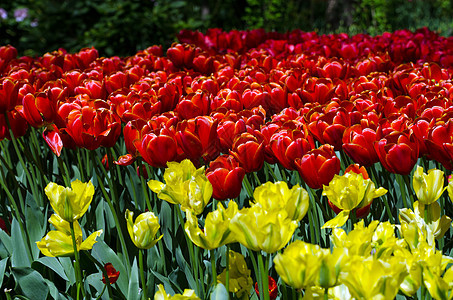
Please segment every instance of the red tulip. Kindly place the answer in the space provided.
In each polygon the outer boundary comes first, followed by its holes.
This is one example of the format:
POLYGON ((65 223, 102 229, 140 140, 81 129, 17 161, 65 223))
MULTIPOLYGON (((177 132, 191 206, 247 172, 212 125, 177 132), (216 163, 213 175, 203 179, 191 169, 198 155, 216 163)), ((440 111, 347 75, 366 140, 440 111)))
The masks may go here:
POLYGON ((386 135, 375 143, 375 149, 381 163, 385 169, 392 173, 404 175, 408 175, 410 173, 417 161, 419 153, 419 147, 412 132, 405 131, 405 132, 392 131, 392 132, 386 135))
POLYGON ((351 157, 354 162, 366 167, 368 167, 379 161, 379 158, 374 147, 374 143, 376 140, 376 133, 374 129, 368 128, 363 128, 361 124, 356 124, 346 129, 343 136, 343 143, 342 147, 346 154, 351 157))
POLYGON ((199 90, 196 92, 183 97, 177 105, 175 110, 180 114, 183 119, 189 119, 194 118, 198 116, 203 116, 208 115, 210 111, 211 95, 201 90, 199 90))
MULTIPOLYGON (((110 284, 114 284, 118 279, 120 272, 115 269, 112 264, 113 263, 108 263, 104 265, 105 270, 107 274, 108 278, 110 284)), ((103 274, 102 282, 105 284, 106 284, 106 280, 103 274)))
POLYGON ((206 175, 213 187, 213 198, 219 200, 223 200, 237 198, 240 194, 242 186, 242 181, 245 175, 245 171, 239 164, 233 156, 229 155, 221 155, 214 160, 210 162, 209 167, 206 171, 206 175))
POLYGON ((11 139, 11 135, 10 135, 8 123, 5 117, 7 117, 13 134, 15 138, 19 137, 24 136, 27 131, 28 127, 28 123, 26 121, 22 116, 17 110, 11 110, 5 113, 0 114, 0 141, 6 138, 11 139))
POLYGON ((71 136, 67 133, 65 129, 59 129, 55 124, 49 124, 45 129, 42 134, 44 139, 52 151, 55 155, 60 156, 63 148, 75 149, 76 146, 74 141, 71 136))
POLYGON ((211 117, 205 116, 201 116, 194 119, 184 120, 177 125, 176 131, 176 139, 180 148, 182 149, 185 154, 195 165, 199 165, 201 157, 205 162, 209 162, 218 156, 220 152, 220 144, 217 131, 218 120, 215 120, 211 117))
POLYGON ((237 136, 233 144, 233 148, 229 153, 234 156, 247 173, 254 172, 259 170, 263 167, 264 161, 264 142, 259 140, 253 135, 249 133, 243 133, 239 136, 237 136))
POLYGON ((322 188, 323 185, 327 185, 333 178, 335 174, 339 174, 341 166, 340 165, 340 161, 336 155, 333 146, 326 144, 318 148, 309 151, 300 158, 296 158, 295 163, 298 171, 301 177, 308 186, 313 189, 317 189, 322 188))
POLYGON ((193 46, 188 44, 178 44, 174 43, 167 51, 167 56, 169 60, 173 63, 175 67, 180 68, 184 68, 184 67, 188 68, 192 67, 195 54, 195 50, 193 46))
POLYGON ((99 146, 112 147, 116 142, 121 132, 121 125, 120 118, 109 109, 107 104, 103 101, 100 100, 89 103, 93 106, 83 105, 83 106, 76 102, 63 104, 59 109, 58 113, 65 122, 66 126, 66 130, 78 147, 82 147, 91 150, 97 149, 99 146))
MULTIPOLYGON (((277 298, 278 292, 278 287, 276 281, 270 276, 268 276, 269 284, 268 282, 269 292, 269 296, 270 300, 273 300, 277 298)), ((259 298, 259 294, 258 283, 257 281, 255 284, 255 291, 257 295, 258 299, 259 298)))
POLYGON ((429 129, 428 135, 425 141, 428 151, 428 157, 441 163, 445 168, 449 170, 453 170, 453 147, 452 149, 453 141, 453 121, 449 120, 446 122, 439 122, 439 124, 436 124, 429 129))
POLYGON ((273 154, 277 159, 280 164, 284 167, 289 170, 296 170, 295 159, 300 158, 309 151, 315 147, 313 138, 308 132, 308 131, 304 125, 301 129, 290 130, 290 129, 285 130, 281 130, 273 134, 270 140, 270 149, 273 154))
POLYGON ((154 130, 146 133, 147 129, 142 129, 141 139, 135 140, 134 144, 136 148, 145 161, 150 165, 154 167, 165 167, 169 161, 173 161, 177 159, 178 155, 178 147, 173 131, 164 127, 163 128, 154 130))

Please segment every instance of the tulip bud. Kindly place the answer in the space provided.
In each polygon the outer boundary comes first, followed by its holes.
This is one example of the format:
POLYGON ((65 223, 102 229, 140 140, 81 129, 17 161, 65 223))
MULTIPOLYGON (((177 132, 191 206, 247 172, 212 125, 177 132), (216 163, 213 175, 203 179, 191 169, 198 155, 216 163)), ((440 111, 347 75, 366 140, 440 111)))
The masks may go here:
POLYGON ((146 212, 139 215, 134 222, 133 217, 134 213, 126 209, 126 213, 125 215, 127 223, 127 228, 130 236, 133 242, 138 248, 143 249, 148 249, 154 246, 164 235, 156 238, 156 235, 160 227, 158 218, 151 212, 146 212))
POLYGON ((443 171, 437 169, 433 169, 429 170, 427 174, 423 172, 423 167, 417 166, 413 176, 413 187, 418 199, 421 203, 425 205, 429 205, 438 200, 447 187, 443 188, 444 182, 444 175, 443 171))

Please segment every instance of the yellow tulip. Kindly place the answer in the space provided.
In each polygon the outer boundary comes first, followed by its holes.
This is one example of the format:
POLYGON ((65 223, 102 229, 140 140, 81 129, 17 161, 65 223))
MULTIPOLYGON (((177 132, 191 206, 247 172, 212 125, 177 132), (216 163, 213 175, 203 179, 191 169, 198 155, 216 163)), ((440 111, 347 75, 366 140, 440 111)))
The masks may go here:
POLYGON ((125 217, 126 217, 128 231, 131 238, 136 247, 140 249, 148 249, 152 247, 161 239, 163 235, 157 238, 156 239, 156 235, 160 227, 158 218, 151 212, 146 212, 139 215, 134 222, 133 217, 134 213, 126 209, 125 217))
POLYGON ((190 160, 186 159, 180 163, 174 162, 168 162, 168 166, 165 170, 164 175, 165 184, 156 180, 152 180, 148 181, 148 185, 151 190, 157 194, 158 198, 173 204, 180 204, 183 211, 190 210, 197 215, 201 214, 211 198, 213 189, 211 184, 205 175, 204 167, 197 169, 190 160))
POLYGON ((355 255, 367 257, 373 254, 373 236, 376 229, 380 222, 377 220, 372 221, 366 228, 364 225, 364 221, 362 220, 355 224, 354 225, 354 229, 347 234, 343 229, 339 228, 334 228, 331 237, 331 241, 334 247, 341 248, 347 248, 349 255, 355 255))
POLYGON ((371 257, 365 258, 358 256, 353 256, 341 274, 341 282, 347 286, 352 297, 359 299, 394 299, 399 290, 399 286, 406 276, 407 272, 405 264, 395 257, 390 257, 385 260, 377 259, 371 257))
POLYGON ((399 219, 401 224, 415 223, 421 231, 423 235, 427 240, 430 245, 435 245, 434 239, 439 239, 443 237, 445 233, 449 228, 451 223, 451 218, 445 215, 441 216, 441 211, 439 203, 434 202, 429 205, 424 205, 419 200, 414 203, 414 211, 410 210, 412 209, 404 208, 399 210, 399 219))
POLYGON ((362 174, 358 174, 353 172, 349 172, 341 176, 335 175, 328 186, 323 185, 323 195, 327 197, 332 204, 342 210, 335 218, 325 223, 321 228, 334 228, 343 226, 349 218, 349 212, 355 209, 364 207, 370 204, 374 199, 383 195, 388 191, 381 187, 376 190, 374 183, 369 179, 364 179, 362 174))
POLYGON ((444 172, 437 169, 433 169, 429 170, 427 174, 423 172, 423 168, 421 166, 417 166, 413 176, 413 188, 416 194, 418 199, 421 203, 425 205, 429 205, 438 200, 445 190, 444 183, 444 172))
POLYGON ((306 215, 309 205, 309 197, 307 191, 298 185, 293 186, 290 190, 286 182, 277 182, 275 183, 267 182, 256 188, 253 195, 254 199, 254 203, 260 203, 268 211, 285 209, 290 219, 300 221, 306 215))
MULTIPOLYGON (((344 284, 341 284, 334 287, 328 289, 328 299, 335 300, 348 300, 352 299, 348 289, 344 284)), ((308 288, 304 290, 304 295, 303 300, 324 300, 325 298, 325 289, 320 287, 313 286, 308 288)))
MULTIPOLYGON (((63 256, 71 256, 74 254, 74 250, 70 227, 70 223, 64 220, 58 214, 54 214, 49 218, 49 222, 57 229, 49 232, 40 241, 36 242, 37 246, 44 255, 52 257, 63 256)), ((90 250, 96 242, 96 238, 101 235, 103 231, 99 230, 91 234, 87 239, 83 240, 82 231, 78 221, 73 221, 74 229, 74 233, 76 242, 77 250, 90 250)))
POLYGON ((303 289, 314 286, 325 288, 329 288, 337 285, 342 265, 342 260, 345 254, 344 250, 336 247, 331 254, 330 249, 324 249, 316 245, 306 243, 300 240, 297 240, 289 245, 284 251, 283 254, 279 253, 275 256, 274 261, 275 269, 284 282, 296 289, 303 289))
POLYGON ((195 245, 204 249, 211 250, 236 241, 233 234, 232 235, 229 226, 230 220, 235 216, 238 211, 238 206, 234 201, 230 201, 227 208, 225 209, 220 201, 216 210, 207 214, 203 231, 199 226, 197 217, 188 209, 186 216, 187 220, 185 224, 185 230, 188 236, 195 245))
POLYGON ((453 268, 451 267, 444 273, 443 277, 433 272, 428 268, 423 268, 423 275, 424 283, 428 290, 431 296, 435 299, 442 299, 449 300, 453 299, 453 268))
POLYGON ((88 208, 92 200, 94 193, 94 187, 91 181, 87 183, 83 183, 79 180, 71 181, 71 188, 58 185, 52 181, 45 187, 45 193, 49 199, 54 212, 66 221, 73 222, 81 218, 88 208))
MULTIPOLYGON (((253 281, 251 277, 251 272, 248 268, 243 255, 234 251, 230 250, 229 253, 229 292, 235 293, 236 297, 240 299, 243 298, 247 299, 250 291, 253 285, 253 281)), ((226 286, 226 268, 217 278, 218 282, 219 282, 226 286)))
POLYGON ((246 247, 252 250, 257 251, 263 250, 264 252, 273 253, 284 247, 290 240, 297 226, 298 222, 288 218, 286 211, 282 210, 268 211, 258 204, 256 204, 251 207, 241 209, 230 222, 230 229, 233 233, 237 241, 246 247))
POLYGON ((172 296, 167 294, 162 284, 158 284, 158 291, 155 293, 154 300, 200 300, 200 298, 196 295, 194 290, 189 289, 185 289, 182 295, 180 294, 176 294, 172 296))

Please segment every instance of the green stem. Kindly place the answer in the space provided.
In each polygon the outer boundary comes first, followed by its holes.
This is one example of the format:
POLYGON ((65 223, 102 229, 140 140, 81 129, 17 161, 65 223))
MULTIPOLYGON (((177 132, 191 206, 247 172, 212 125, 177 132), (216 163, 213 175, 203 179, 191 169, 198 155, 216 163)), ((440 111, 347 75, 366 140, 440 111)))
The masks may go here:
POLYGON ((97 298, 98 299, 100 299, 105 291, 106 287, 108 287, 107 288, 109 299, 111 299, 113 294, 112 291, 110 281, 109 281, 107 272, 105 268, 98 260, 93 257, 89 251, 85 251, 85 253, 90 260, 100 269, 103 274, 104 278, 106 282, 104 286, 104 288, 101 293, 97 298))
POLYGON ((140 274, 142 286, 143 293, 142 294, 142 299, 147 299, 147 285, 145 280, 145 276, 143 260, 143 249, 139 249, 139 262, 140 274))
POLYGON ((226 250, 226 274, 225 278, 226 282, 225 286, 226 286, 227 293, 229 293, 229 258, 230 246, 228 245, 226 245, 227 249, 226 250))
POLYGON ((410 208, 410 206, 408 206, 408 203, 406 197, 406 191, 405 187, 403 183, 402 175, 398 175, 397 173, 396 177, 398 182, 398 184, 400 187, 401 195, 403 203, 403 206, 406 208, 410 208))
POLYGON ((212 276, 213 282, 212 284, 214 288, 217 284, 217 275, 216 266, 215 251, 213 250, 209 250, 210 254, 211 262, 212 276))
POLYGON ((264 267, 263 260, 263 256, 261 252, 258 252, 258 262, 260 271, 261 279, 260 279, 262 283, 261 286, 262 286, 262 290, 260 290, 261 296, 260 298, 265 300, 269 300, 270 299, 269 288, 268 269, 264 267))
POLYGON ((329 296, 328 298, 328 288, 325 288, 324 295, 324 300, 328 300, 329 296))
POLYGON ((254 271, 256 280, 258 284, 258 288, 260 292, 262 289, 262 285, 261 281, 259 277, 260 275, 260 271, 258 268, 258 266, 255 258, 254 255, 253 251, 249 249, 247 249, 249 253, 250 259, 251 257, 252 264, 254 271))
POLYGON ((253 191, 249 180, 248 179, 247 173, 244 177, 243 182, 248 194, 249 194, 250 199, 251 198, 253 198, 253 191))
POLYGON ((70 226, 72 241, 74 252, 75 259, 74 266, 76 278, 77 294, 77 299, 80 299, 80 291, 81 289, 82 293, 84 299, 86 298, 85 291, 83 287, 82 276, 82 274, 80 266, 80 261, 79 254, 75 237, 74 223, 73 222, 69 222, 70 226))
MULTIPOLYGON (((128 252, 125 241, 117 214, 112 202, 105 188, 101 177, 97 168, 95 167, 95 172, 97 177, 98 183, 101 188, 101 190, 108 204, 115 222, 117 233, 118 231, 118 237, 119 237, 122 250, 126 263, 126 269, 128 273, 131 268, 130 263, 128 252)), ((94 165, 95 166, 96 166, 95 153, 92 151, 90 151, 92 160, 94 165)))
POLYGON ((409 175, 403 175, 403 177, 408 193, 409 196, 411 200, 412 207, 415 200, 414 195, 412 188, 411 189, 410 179, 409 175))
POLYGON ((152 208, 148 194, 148 190, 147 185, 144 178, 141 174, 142 174, 142 162, 139 162, 138 165, 139 170, 138 175, 141 182, 141 184, 144 196, 145 196, 146 205, 149 211, 153 211, 152 208))

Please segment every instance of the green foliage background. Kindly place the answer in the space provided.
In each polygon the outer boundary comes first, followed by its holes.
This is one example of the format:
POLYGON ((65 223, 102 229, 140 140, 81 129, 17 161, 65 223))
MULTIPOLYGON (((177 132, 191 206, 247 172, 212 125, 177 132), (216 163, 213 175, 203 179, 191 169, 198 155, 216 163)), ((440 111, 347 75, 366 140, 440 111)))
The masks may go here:
POLYGON ((224 30, 262 28, 282 32, 297 28, 307 31, 317 31, 321 33, 344 32, 351 34, 368 33, 373 35, 404 28, 413 30, 425 26, 444 35, 452 35, 453 25, 453 0, 294 0, 285 1, 279 0, 141 0, 126 1, 122 0, 16 0, 0 2, 0 6, 9 14, 6 18, 0 18, 0 43, 14 45, 21 55, 39 55, 62 48, 74 53, 84 47, 94 46, 102 56, 126 56, 134 54, 139 50, 158 43, 166 47, 175 41, 176 33, 183 29, 188 29, 204 31, 208 28, 218 27, 224 30), (14 11, 20 8, 28 8, 28 17, 21 21, 16 21, 14 11))

